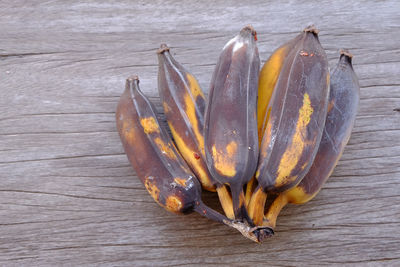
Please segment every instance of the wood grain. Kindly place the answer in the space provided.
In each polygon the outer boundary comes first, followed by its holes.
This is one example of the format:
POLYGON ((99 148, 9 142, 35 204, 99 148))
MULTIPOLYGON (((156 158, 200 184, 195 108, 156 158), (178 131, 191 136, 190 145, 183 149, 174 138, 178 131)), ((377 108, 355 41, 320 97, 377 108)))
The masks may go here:
MULTIPOLYGON (((0 1, 0 266, 104 265, 109 266, 144 266, 217 265, 254 266, 386 265, 391 266, 400 265, 400 47, 399 1, 232 1, 213 1, 196 2, 164 1, 82 1, 74 3, 67 1, 0 1), (225 42, 235 35, 243 25, 250 23, 258 30, 260 58, 265 61, 274 49, 294 36, 312 21, 320 30, 320 40, 327 52, 332 67, 336 64, 339 48, 348 48, 355 55, 354 67, 360 79, 361 89, 360 109, 350 142, 332 177, 318 196, 307 205, 287 207, 279 218, 275 236, 261 245, 253 244, 234 231, 196 215, 179 216, 166 212, 154 203, 128 163, 115 128, 114 112, 126 78, 133 73, 141 76, 141 89, 158 104, 157 87, 157 60, 155 52, 161 42, 168 43, 177 59, 195 74, 204 90, 208 92, 208 84, 219 53, 225 42)), ((215 207, 218 201, 214 194, 205 194, 206 201, 215 207)))

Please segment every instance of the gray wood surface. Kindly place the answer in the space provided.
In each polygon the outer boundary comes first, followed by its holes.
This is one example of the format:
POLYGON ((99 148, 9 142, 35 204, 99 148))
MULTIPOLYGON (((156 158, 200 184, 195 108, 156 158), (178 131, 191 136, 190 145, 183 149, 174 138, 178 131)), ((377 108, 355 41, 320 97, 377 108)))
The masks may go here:
MULTIPOLYGON (((84 1, 0 1, 0 266, 105 265, 109 266, 226 265, 305 265, 400 265, 400 3, 396 1, 231 1, 187 1, 173 1, 84 1), (260 57, 264 62, 274 49, 294 36, 312 21, 320 30, 320 41, 326 50, 332 67, 336 64, 339 48, 348 48, 355 55, 354 64, 362 88, 359 114, 350 142, 331 178, 317 197, 309 203, 301 206, 288 206, 279 218, 275 236, 261 245, 246 240, 237 232, 195 214, 180 216, 169 213, 155 203, 137 178, 124 153, 115 127, 114 112, 126 78, 133 73, 141 76, 141 89, 158 104, 157 87, 157 60, 155 52, 161 42, 168 43, 177 59, 195 74, 206 92, 219 53, 224 44, 245 25, 251 23, 258 32, 260 57)), ((204 197, 211 206, 218 206, 216 195, 208 193, 204 197)))

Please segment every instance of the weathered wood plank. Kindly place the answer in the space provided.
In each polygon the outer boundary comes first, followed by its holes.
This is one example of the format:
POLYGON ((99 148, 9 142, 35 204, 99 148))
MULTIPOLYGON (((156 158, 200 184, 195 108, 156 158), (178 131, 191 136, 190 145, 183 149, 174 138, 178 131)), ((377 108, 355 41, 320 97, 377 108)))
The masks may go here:
MULTIPOLYGON (((303 265, 308 266, 325 264, 396 265, 400 264, 400 118, 400 58, 400 3, 393 1, 369 1, 289 1, 249 2, 204 1, 200 3, 182 3, 178 1, 120 1, 111 4, 104 1, 89 1, 77 3, 50 1, 0 1, 0 265, 115 265, 119 266, 166 265, 303 265), (157 60, 155 52, 161 42, 167 42, 178 59, 196 75, 205 92, 221 48, 244 24, 251 23, 258 31, 261 60, 265 61, 275 48, 292 37, 310 22, 314 22, 321 30, 320 40, 327 52, 332 67, 336 64, 338 50, 343 47, 349 48, 355 56, 354 67, 360 79, 361 89, 361 104, 354 131, 348 146, 332 177, 314 200, 303 206, 288 206, 279 218, 275 237, 261 245, 253 244, 232 230, 202 218, 198 215, 179 216, 166 212, 156 205, 135 175, 124 154, 115 128, 114 113, 126 77, 134 73, 140 74, 142 89, 159 105, 157 94, 157 60)), ((206 193, 204 197, 210 205, 218 208, 215 194, 206 193)))

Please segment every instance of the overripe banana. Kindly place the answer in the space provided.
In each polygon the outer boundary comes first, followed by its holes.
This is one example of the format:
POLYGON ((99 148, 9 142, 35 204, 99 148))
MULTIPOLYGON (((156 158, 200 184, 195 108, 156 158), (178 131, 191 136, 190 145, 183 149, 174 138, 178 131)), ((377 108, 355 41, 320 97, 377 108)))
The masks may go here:
POLYGON ((195 211, 204 216, 215 221, 220 222, 237 229, 244 235, 257 242, 257 238, 248 226, 241 223, 230 220, 224 216, 205 205, 201 199, 201 185, 184 160, 176 149, 171 139, 165 129, 160 124, 156 116, 155 107, 140 90, 139 85, 139 80, 136 75, 127 79, 126 88, 119 101, 116 114, 117 128, 124 148, 130 162, 134 168, 137 174, 149 193, 158 204, 167 210, 176 213, 184 214, 195 211))
POLYGON ((117 127, 126 153, 138 176, 156 202, 166 209, 176 213, 187 213, 194 210, 214 220, 222 222, 225 218, 216 212, 211 210, 204 205, 201 200, 201 187, 197 179, 191 171, 177 150, 168 134, 158 121, 154 106, 140 90, 137 75, 127 79, 126 88, 120 99, 117 109, 116 115, 117 127))
POLYGON ((268 119, 266 123, 260 150, 259 162, 256 173, 256 177, 259 184, 249 204, 250 213, 256 224, 262 223, 264 206, 260 203, 265 202, 266 192, 273 192, 278 193, 289 189, 297 185, 309 170, 316 154, 322 135, 322 127, 325 123, 329 92, 329 71, 327 57, 318 39, 318 30, 311 25, 295 38, 294 45, 290 50, 281 68, 278 81, 276 83, 271 100, 268 106, 268 119))
POLYGON ((228 42, 224 47, 215 68, 211 83, 208 102, 206 110, 204 135, 205 139, 205 149, 207 165, 214 178, 220 183, 229 185, 231 191, 235 218, 239 220, 245 219, 250 222, 247 213, 243 190, 244 184, 248 182, 253 175, 257 164, 258 152, 257 122, 256 115, 257 87, 259 73, 260 61, 256 44, 256 32, 250 25, 241 30, 239 34, 228 42))
POLYGON ((338 64, 332 73, 331 80, 328 111, 322 138, 314 161, 309 171, 302 181, 295 187, 278 195, 277 197, 268 208, 264 219, 263 226, 275 227, 277 217, 282 208, 288 203, 301 204, 308 202, 315 196, 332 173, 343 152, 346 145, 350 137, 356 116, 359 100, 359 86, 357 77, 352 66, 352 55, 345 50, 342 50, 338 64))
MULTIPOLYGON (((261 147, 261 143, 270 112, 271 106, 269 106, 270 100, 276 84, 280 75, 281 71, 287 57, 297 43, 301 36, 299 35, 293 39, 276 49, 266 62, 264 64, 260 72, 258 86, 257 114, 258 136, 259 140, 259 144, 261 147)), ((246 203, 249 207, 249 203, 257 182, 254 176, 249 182, 246 187, 246 203)))
POLYGON ((226 187, 215 181, 209 172, 205 162, 204 141, 204 127, 205 97, 203 92, 195 77, 190 73, 179 63, 172 56, 167 45, 162 44, 158 52, 159 67, 158 78, 158 89, 165 115, 170 129, 176 145, 180 153, 201 183, 203 188, 209 191, 215 191, 217 184, 217 189, 220 200, 225 213, 229 218, 234 218, 232 201, 226 187))
POLYGON ((211 191, 215 191, 214 183, 205 163, 204 142, 204 138, 203 134, 204 124, 205 97, 195 77, 173 58, 169 51, 168 45, 163 44, 157 52, 159 64, 158 81, 158 90, 166 118, 174 140, 181 154, 196 175, 200 181, 204 189, 211 191))

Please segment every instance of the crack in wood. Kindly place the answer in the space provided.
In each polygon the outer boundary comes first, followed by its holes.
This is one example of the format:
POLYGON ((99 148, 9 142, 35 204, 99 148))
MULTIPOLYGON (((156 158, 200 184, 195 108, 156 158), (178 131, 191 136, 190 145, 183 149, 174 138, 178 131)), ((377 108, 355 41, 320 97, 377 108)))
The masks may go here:
POLYGON ((33 56, 44 55, 48 55, 57 54, 68 53, 72 51, 65 51, 63 52, 40 52, 22 53, 16 53, 4 54, 0 54, 0 58, 4 58, 19 57, 33 56))
POLYGON ((18 193, 37 194, 47 195, 58 196, 83 199, 95 200, 114 201, 121 202, 132 203, 132 201, 128 201, 126 200, 109 198, 97 197, 93 197, 78 195, 67 194, 46 192, 38 191, 18 190, 14 190, 0 189, 0 192, 11 192, 18 193))

